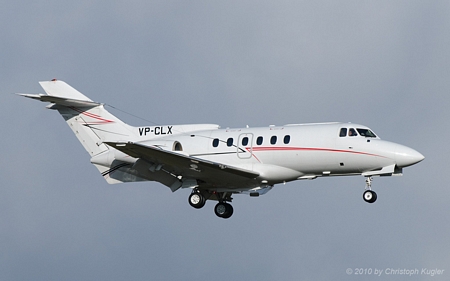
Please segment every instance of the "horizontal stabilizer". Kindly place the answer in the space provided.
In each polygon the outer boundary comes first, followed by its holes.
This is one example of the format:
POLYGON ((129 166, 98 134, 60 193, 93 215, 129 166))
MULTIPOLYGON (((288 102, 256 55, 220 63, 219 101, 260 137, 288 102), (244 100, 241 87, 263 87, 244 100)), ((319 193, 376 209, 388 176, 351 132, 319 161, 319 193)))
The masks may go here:
POLYGON ((30 98, 42 101, 43 102, 48 102, 60 105, 66 106, 87 107, 94 107, 100 105, 100 103, 97 103, 92 101, 72 99, 69 98, 52 96, 40 94, 19 94, 19 95, 30 98))
POLYGON ((42 87, 46 93, 46 95, 40 94, 19 94, 19 95, 30 98, 42 101, 43 102, 48 102, 53 103, 59 105, 67 106, 86 107, 94 107, 100 105, 100 103, 93 102, 93 101, 63 81, 55 80, 50 81, 45 81, 39 82, 42 87))

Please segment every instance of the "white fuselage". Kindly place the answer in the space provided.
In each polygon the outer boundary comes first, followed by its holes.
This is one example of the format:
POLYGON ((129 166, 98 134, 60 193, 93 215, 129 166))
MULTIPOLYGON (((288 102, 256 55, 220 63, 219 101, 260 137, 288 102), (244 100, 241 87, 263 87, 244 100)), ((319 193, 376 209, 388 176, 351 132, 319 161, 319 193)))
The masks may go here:
POLYGON ((321 124, 307 124, 263 127, 259 128, 217 129, 192 132, 188 134, 176 133, 177 126, 162 126, 149 129, 153 133, 150 140, 143 140, 142 144, 158 146, 165 150, 176 151, 190 156, 258 172, 260 175, 254 185, 258 187, 258 182, 262 181, 270 185, 300 179, 310 179, 321 176, 331 176, 360 174, 367 175, 389 175, 401 173, 401 168, 414 164, 422 160, 423 156, 414 150, 405 146, 382 140, 376 136, 366 137, 359 134, 340 136, 341 129, 345 128, 348 131, 371 130, 365 126, 348 123, 323 123, 321 124), (170 135, 166 132, 170 127, 170 135))
POLYGON ((425 156, 408 147, 382 140, 365 126, 347 123, 300 124, 257 128, 221 129, 218 125, 210 124, 177 125, 133 127, 126 124, 106 110, 103 104, 95 102, 64 82, 55 80, 39 82, 47 94, 20 94, 25 97, 51 103, 47 108, 57 110, 62 116, 90 156, 90 160, 109 184, 142 181, 156 181, 175 191, 181 188, 191 188, 192 192, 188 199, 190 205, 198 209, 203 207, 207 200, 218 200, 214 210, 217 216, 228 219, 233 213, 233 208, 228 202, 232 202, 232 194, 241 193, 257 196, 267 193, 275 184, 302 179, 312 179, 323 176, 362 175, 366 177, 366 189, 363 194, 363 199, 369 203, 374 203, 378 197, 371 188, 372 176, 388 176, 402 174, 402 168, 422 161, 425 156))

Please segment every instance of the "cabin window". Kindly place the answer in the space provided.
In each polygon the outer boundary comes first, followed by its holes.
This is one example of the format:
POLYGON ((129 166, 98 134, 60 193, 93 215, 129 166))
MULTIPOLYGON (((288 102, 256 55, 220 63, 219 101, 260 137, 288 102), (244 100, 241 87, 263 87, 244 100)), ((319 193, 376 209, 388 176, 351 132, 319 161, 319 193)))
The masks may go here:
POLYGON ((348 135, 348 136, 353 137, 358 135, 355 130, 356 129, 351 128, 350 130, 349 128, 348 135))
POLYGON ((339 137, 346 137, 347 133, 347 128, 341 128, 340 130, 339 137))
POLYGON ((362 136, 365 137, 376 138, 376 136, 372 131, 367 129, 357 128, 358 133, 362 136))
POLYGON ((249 141, 248 137, 244 137, 242 140, 242 146, 247 146, 249 141))
POLYGON ((270 140, 270 142, 272 145, 276 144, 277 140, 277 136, 272 136, 270 140))
POLYGON ((212 144, 214 148, 215 147, 218 147, 219 143, 219 139, 215 138, 217 139, 214 139, 212 144))
POLYGON ((230 147, 233 145, 233 138, 228 138, 227 142, 227 146, 230 147))
POLYGON ((263 137, 261 136, 259 136, 256 141, 257 146, 258 145, 262 145, 263 141, 263 137))
POLYGON ((290 140, 290 135, 285 135, 283 140, 284 144, 289 144, 290 140))

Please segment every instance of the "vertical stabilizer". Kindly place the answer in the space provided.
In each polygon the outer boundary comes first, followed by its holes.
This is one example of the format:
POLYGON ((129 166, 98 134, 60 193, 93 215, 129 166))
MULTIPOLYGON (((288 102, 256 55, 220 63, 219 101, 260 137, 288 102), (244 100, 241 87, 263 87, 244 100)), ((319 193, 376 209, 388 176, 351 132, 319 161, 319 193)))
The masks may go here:
POLYGON ((94 102, 90 99, 63 81, 52 80, 50 81, 39 82, 45 91, 47 95, 38 94, 40 95, 22 94, 22 96, 52 103, 48 108, 58 110, 85 149, 92 157, 109 149, 103 142, 112 140, 119 141, 134 139, 132 128, 110 113, 105 109, 103 104, 94 102))
POLYGON ((39 83, 44 90, 49 96, 58 97, 66 99, 70 99, 84 101, 93 101, 87 97, 69 85, 63 81, 57 80, 53 80, 51 81, 43 81, 39 82, 39 83))
POLYGON ((136 160, 104 144, 105 141, 128 141, 136 139, 137 132, 133 133, 132 127, 126 124, 105 109, 103 104, 95 102, 90 99, 63 81, 52 80, 50 81, 39 82, 47 94, 19 94, 22 96, 42 101, 52 103, 47 108, 57 110, 64 119, 85 149, 91 155, 91 163, 95 165, 101 174, 108 183, 117 183, 144 180, 135 169, 132 169, 133 164, 136 160))
POLYGON ((102 104, 92 107, 85 107, 65 106, 55 105, 50 108, 57 109, 87 151, 93 156, 102 152, 109 148, 103 144, 104 141, 113 139, 119 141, 126 141, 134 138, 129 126, 107 111, 102 104))

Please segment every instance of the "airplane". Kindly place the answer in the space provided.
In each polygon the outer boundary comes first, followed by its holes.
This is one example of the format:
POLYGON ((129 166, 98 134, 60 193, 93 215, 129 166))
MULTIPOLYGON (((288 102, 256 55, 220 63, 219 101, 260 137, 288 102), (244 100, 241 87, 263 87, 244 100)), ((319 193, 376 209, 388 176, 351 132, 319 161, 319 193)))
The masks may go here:
POLYGON ((359 124, 337 122, 325 123, 295 124, 254 128, 245 128, 221 129, 219 125, 211 124, 169 125, 133 127, 123 122, 106 110, 104 104, 93 101, 63 81, 54 79, 50 81, 38 82, 47 94, 18 94, 25 97, 51 103, 46 107, 60 113, 90 156, 90 162, 94 165, 109 184, 144 181, 155 181, 169 187, 173 193, 181 188, 193 189, 188 199, 189 204, 196 209, 202 208, 208 200, 218 201, 214 208, 215 214, 221 218, 229 218, 233 215, 232 196, 236 194, 245 194, 255 197, 265 194, 277 184, 300 180, 336 176, 364 176, 366 184, 362 199, 371 204, 377 200, 377 194, 371 189, 373 177, 402 175, 403 168, 416 164, 425 158, 422 154, 409 147, 380 139, 370 128, 359 124))

